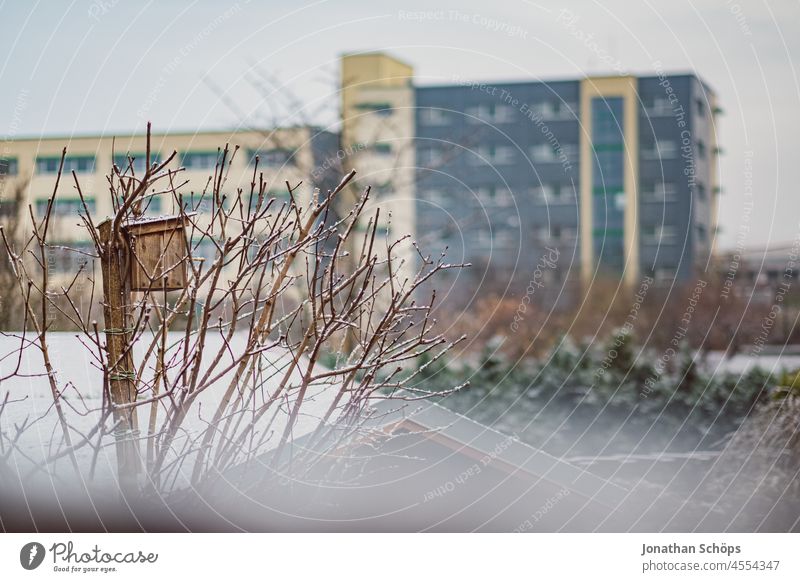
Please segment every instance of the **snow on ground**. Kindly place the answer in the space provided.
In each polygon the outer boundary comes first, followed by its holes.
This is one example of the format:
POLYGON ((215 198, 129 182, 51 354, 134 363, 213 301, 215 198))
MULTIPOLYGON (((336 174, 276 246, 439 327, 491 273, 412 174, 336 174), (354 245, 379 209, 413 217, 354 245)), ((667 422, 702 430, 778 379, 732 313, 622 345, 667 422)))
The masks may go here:
POLYGON ((742 374, 757 366, 766 371, 778 373, 800 369, 800 357, 797 353, 775 354, 760 354, 756 356, 745 353, 738 354, 731 357, 726 356, 724 352, 712 351, 708 355, 704 363, 704 369, 708 372, 728 372, 742 374))
MULTIPOLYGON (((63 445, 48 381, 42 376, 10 378, 0 384, 0 401, 8 394, 9 402, 0 418, 0 430, 9 438, 14 438, 17 428, 27 421, 31 427, 22 433, 17 444, 19 450, 11 455, 12 469, 22 477, 29 472, 34 464, 45 460, 63 445)), ((58 386, 64 391, 64 410, 70 424, 73 443, 79 440, 99 421, 102 402, 102 373, 92 365, 87 349, 72 332, 49 333, 50 356, 57 373, 58 386)), ((338 387, 331 384, 320 384, 310 387, 293 434, 294 439, 312 431, 333 400, 338 387)), ((229 373, 200 395, 185 423, 189 433, 184 439, 198 434, 205 428, 233 375, 229 373)), ((276 446, 286 425, 293 398, 283 399, 274 419, 272 411, 261 418, 257 426, 262 433, 269 427, 270 438, 262 445, 263 452, 276 446)), ((275 389, 290 359, 288 352, 274 348, 262 356, 277 372, 268 379, 255 404, 261 403, 275 389)), ((114 478, 116 467, 113 435, 107 435, 97 459, 95 482, 114 478)), ((20 340, 0 335, 0 377, 10 374, 17 366, 17 356, 3 357, 18 348, 20 340)), ((23 354, 19 373, 29 375, 42 374, 44 370, 41 354, 37 347, 29 346, 23 354)), ((88 477, 94 453, 91 447, 82 447, 77 454, 84 478, 88 477)), ((219 335, 209 334, 205 351, 214 355, 223 344, 219 335)), ((141 434, 145 434, 150 408, 148 404, 139 409, 139 427, 141 434)), ((56 473, 75 478, 65 457, 56 461, 56 473)), ((246 340, 246 334, 237 334, 231 343, 233 353, 241 353, 246 340)), ((300 370, 294 369, 290 383, 298 383, 307 363, 304 359, 300 370)), ((168 401, 164 400, 158 409, 158 427, 163 422, 168 401)), ((183 481, 191 471, 192 463, 186 463, 178 482, 183 481)), ((170 333, 170 343, 182 340, 183 333, 170 333)))

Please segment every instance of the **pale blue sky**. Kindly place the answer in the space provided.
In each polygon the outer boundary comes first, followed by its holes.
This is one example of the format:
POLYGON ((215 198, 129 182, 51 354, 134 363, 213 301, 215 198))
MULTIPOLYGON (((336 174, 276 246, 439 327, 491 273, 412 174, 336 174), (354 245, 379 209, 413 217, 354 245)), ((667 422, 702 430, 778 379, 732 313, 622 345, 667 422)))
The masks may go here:
POLYGON ((108 0, 57 2, 0 0, 0 136, 140 131, 150 119, 158 130, 232 127, 248 116, 252 122, 333 122, 338 101, 334 92, 338 57, 342 52, 383 49, 413 64, 420 84, 450 82, 456 79, 486 80, 569 77, 622 70, 652 75, 656 61, 669 71, 695 71, 715 89, 726 112, 720 123, 720 141, 727 154, 722 158, 722 181, 727 193, 721 200, 722 243, 733 245, 742 219, 744 153, 752 150, 755 209, 746 245, 792 240, 800 231, 800 162, 800 81, 794 65, 800 55, 800 2, 674 0, 669 2, 617 0, 564 3, 509 0, 494 2, 461 1, 363 2, 329 0, 306 3, 208 0, 143 2, 108 0), (287 88, 257 90, 253 81, 255 68, 287 88), (565 7, 573 13, 573 26, 565 27, 565 7), (305 107, 294 104, 292 95, 300 95, 305 107))

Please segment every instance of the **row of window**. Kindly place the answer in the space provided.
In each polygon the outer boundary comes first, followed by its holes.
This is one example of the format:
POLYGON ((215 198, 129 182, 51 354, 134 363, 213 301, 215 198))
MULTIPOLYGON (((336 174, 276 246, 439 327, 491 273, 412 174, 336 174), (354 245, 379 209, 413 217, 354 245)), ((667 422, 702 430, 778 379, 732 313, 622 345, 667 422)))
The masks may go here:
MULTIPOLYGON (((657 140, 652 144, 641 149, 640 153, 642 160, 665 160, 677 158, 679 153, 678 143, 672 140, 657 140)), ((701 140, 696 140, 694 147, 696 154, 699 159, 705 159, 707 156, 707 149, 705 143, 701 140)))
MULTIPOLYGON (((642 99, 642 113, 652 117, 657 117, 670 116, 674 114, 676 105, 673 105, 665 95, 660 95, 655 97, 647 97, 642 99)), ((694 110, 698 117, 705 117, 707 109, 704 99, 696 98, 693 103, 694 110)))
POLYGON ((577 105, 557 100, 537 102, 529 106, 517 108, 505 104, 491 103, 484 103, 466 107, 463 114, 445 109, 429 107, 420 109, 419 114, 419 123, 423 126, 445 126, 466 117, 467 123, 474 124, 486 123, 497 124, 504 124, 517 122, 521 114, 530 119, 545 121, 572 120, 577 120, 577 105))
MULTIPOLYGON (((640 243, 644 245, 662 245, 679 243, 677 226, 660 224, 658 225, 641 225, 639 233, 640 243)), ((577 226, 549 225, 537 227, 535 233, 538 239, 547 241, 566 242, 574 241, 578 235, 578 230, 577 226)), ((707 235, 707 228, 703 225, 697 225, 695 233, 701 242, 705 242, 707 235)), ((600 230, 595 234, 606 235, 622 235, 622 232, 608 232, 613 229, 600 230)))
MULTIPOLYGON (((573 183, 554 182, 538 184, 530 189, 529 193, 537 202, 549 204, 576 204, 579 196, 573 183)), ((677 188, 675 183, 670 181, 643 181, 640 190, 640 200, 644 202, 673 202, 677 200, 677 188)), ((513 206, 513 195, 509 189, 500 187, 491 186, 475 189, 475 196, 481 200, 494 202, 497 206, 506 207, 513 206)), ((444 206, 448 203, 448 196, 444 191, 436 189, 427 189, 422 194, 422 199, 444 206)), ((698 181, 695 185, 695 195, 701 199, 706 200, 706 187, 698 181)), ((608 188, 602 187, 597 189, 596 195, 609 197, 608 188)), ((624 205, 624 193, 622 191, 620 204, 624 205)))
MULTIPOLYGON (((571 165, 577 161, 579 149, 577 144, 561 144, 556 142, 536 144, 529 148, 529 159, 535 163, 558 163, 571 165)), ((472 165, 511 165, 517 162, 516 153, 518 149, 510 145, 482 145, 475 148, 467 160, 472 165)), ((659 140, 640 149, 641 159, 645 161, 657 160, 661 161, 676 159, 679 155, 678 143, 672 140, 659 140)), ((446 146, 426 145, 418 148, 419 163, 428 166, 434 166, 445 163, 447 156, 445 156, 446 146)), ((624 151, 622 145, 597 144, 595 148, 595 155, 601 166, 606 158, 613 159, 623 159, 612 154, 615 147, 618 152, 624 151)), ((707 149, 702 140, 698 140, 695 144, 696 153, 699 159, 706 159, 707 149)))
MULTIPOLYGON (((85 214, 83 205, 80 198, 57 196, 50 216, 58 217, 75 216, 79 214, 85 214)), ((186 212, 210 213, 212 208, 212 198, 210 194, 203 195, 199 193, 189 193, 181 195, 186 212)), ((164 204, 172 201, 171 197, 165 196, 152 196, 147 199, 143 210, 149 214, 159 214, 167 209, 164 204)), ((283 202, 288 199, 288 193, 284 190, 277 190, 266 193, 262 208, 267 204, 270 198, 275 198, 278 204, 274 203, 272 208, 277 210, 283 202)), ((40 198, 35 200, 34 207, 38 216, 43 216, 47 211, 50 198, 40 198)), ((11 203, 5 202, 0 205, 0 216, 12 216, 16 214, 16 206, 11 203)), ((91 215, 97 212, 97 204, 94 196, 85 196, 86 207, 91 215)), ((257 208, 258 196, 252 196, 243 201, 249 204, 252 211, 257 208)), ((224 206, 229 207, 232 203, 231 199, 225 198, 224 206)))
MULTIPOLYGON (((55 200, 54 205, 51 211, 51 216, 57 217, 74 216, 78 216, 78 214, 85 214, 83 204, 79 198, 58 196, 55 200)), ((145 204, 145 209, 147 212, 157 214, 161 212, 162 202, 159 197, 150 197, 145 204)), ((38 216, 43 216, 47 211, 49 200, 48 198, 41 198, 36 200, 34 204, 35 210, 38 216)), ((97 210, 96 199, 92 196, 84 197, 86 207, 90 214, 95 214, 97 210)))
MULTIPOLYGON (((569 165, 577 161, 578 151, 577 144, 542 143, 529 147, 530 160, 537 163, 557 163, 569 165)), ((480 166, 485 164, 498 165, 510 165, 516 163, 516 148, 509 145, 483 145, 475 148, 472 153, 467 159, 470 165, 480 166)), ((418 147, 417 154, 420 165, 435 166, 445 163, 449 156, 446 155, 447 148, 433 145, 418 147)))
MULTIPOLYGON (((574 243, 579 235, 579 228, 574 225, 566 225, 551 224, 534 227, 533 231, 534 237, 540 242, 565 243, 574 243)), ((671 245, 679 242, 677 228, 673 225, 642 225, 640 229, 640 243, 644 245, 671 245)), ((484 229, 475 229, 473 241, 480 246, 482 242, 487 243, 499 237, 506 239, 518 240, 518 234, 513 231, 500 228, 493 229, 489 237, 490 230, 484 229)), ((620 229, 598 229, 595 234, 602 236, 622 236, 624 232, 620 229)), ((706 238, 706 228, 699 224, 696 228, 697 237, 703 242, 706 238)))
POLYGON ((74 275, 80 271, 83 273, 91 273, 94 265, 93 264, 95 250, 91 243, 83 242, 70 242, 63 245, 53 245, 48 248, 46 256, 49 270, 53 273, 64 273, 74 275))
MULTIPOLYGON (((68 242, 61 245, 53 245, 47 248, 47 260, 50 271, 55 274, 60 273, 74 274, 83 268, 83 272, 92 271, 95 250, 91 243, 83 242, 68 242)), ((193 258, 198 259, 203 258, 208 265, 214 261, 218 253, 218 249, 214 242, 208 239, 193 241, 191 251, 193 258)))
MULTIPOLYGON (((578 195, 573 184, 553 182, 540 184, 531 188, 528 192, 537 202, 550 205, 569 204, 576 204, 578 195)), ((677 199, 675 182, 643 182, 641 192, 641 199, 645 202, 671 202, 677 199)), ((493 186, 475 188, 474 195, 477 199, 500 208, 510 208, 514 206, 514 196, 509 188, 493 186)), ((83 207, 79 198, 57 197, 52 213, 53 216, 65 216, 83 213, 83 207)), ((183 195, 185 210, 203 213, 211 212, 211 196, 192 193, 183 195)), ((422 199, 440 206, 445 206, 451 201, 446 191, 435 189, 427 189, 422 194, 422 199)), ((145 210, 150 213, 160 213, 163 207, 162 197, 155 196, 149 198, 145 210)), ((46 212, 48 199, 36 199, 35 206, 37 214, 41 216, 46 212)), ((279 201, 286 200, 287 194, 282 190, 268 192, 266 199, 275 198, 279 201)), ((90 196, 86 198, 86 204, 91 214, 96 211, 96 199, 90 196)), ((700 198, 705 198, 705 187, 697 182, 695 191, 700 198)), ((249 198, 250 209, 255 210, 257 203, 257 195, 249 198)), ((232 203, 226 198, 226 206, 232 203)), ((598 194, 607 195, 604 190, 598 194)))
MULTIPOLYGON (((253 164, 258 156, 260 167, 281 167, 294 164, 294 151, 276 148, 264 150, 248 150, 249 163, 253 164)), ((194 151, 184 153, 180 158, 181 165, 190 170, 207 170, 212 169, 220 162, 222 153, 215 151, 194 151)), ((71 155, 64 158, 63 174, 68 174, 72 172, 81 173, 95 173, 96 161, 95 155, 71 155)), ((115 154, 112 163, 123 171, 132 166, 135 172, 141 174, 145 171, 146 157, 145 153, 115 154)), ((35 173, 40 174, 57 174, 60 164, 61 156, 37 156, 35 163, 35 173)), ((14 175, 18 173, 18 166, 16 158, 0 159, 0 175, 14 175)), ((159 163, 160 155, 151 155, 151 163, 159 163)))
MULTIPOLYGON (((578 159, 578 144, 561 144, 556 142, 532 145, 529 150, 530 160, 536 163, 552 163, 571 164, 578 159)), ((490 164, 495 165, 509 165, 515 163, 515 148, 507 145, 478 146, 468 159, 472 165, 490 164)), ((260 167, 281 167, 294 164, 294 152, 283 149, 249 150, 249 158, 251 165, 258 156, 260 167)), ((187 152, 181 158, 181 165, 190 170, 209 170, 214 168, 220 160, 219 151, 187 152)), ((664 160, 675 159, 679 152, 677 142, 670 140, 658 140, 640 151, 642 160, 664 160)), ((64 173, 95 173, 96 161, 95 156, 67 156, 64 161, 64 173)), ((113 163, 123 171, 132 166, 135 173, 140 174, 145 170, 145 153, 114 156, 113 163)), ((418 148, 418 156, 421 164, 434 165, 445 163, 444 149, 436 146, 426 146, 418 148)), ((60 156, 39 156, 36 160, 35 170, 37 174, 54 174, 58 172, 60 156)), ((0 176, 18 174, 18 163, 15 158, 0 159, 0 176)), ((391 144, 380 142, 372 145, 370 150, 379 155, 391 155, 393 151, 391 144)), ((706 147, 702 140, 698 140, 695 145, 698 158, 706 158, 706 147)), ((151 163, 157 164, 161 160, 157 154, 151 157, 151 163)), ((598 146, 598 154, 603 149, 598 146)))
MULTIPOLYGON (((519 120, 519 115, 523 114, 530 119, 546 121, 573 120, 577 119, 577 104, 556 100, 538 102, 524 108, 514 108, 506 104, 486 103, 466 107, 464 112, 468 123, 476 124, 481 122, 496 124, 513 123, 519 120)), ((462 113, 443 108, 427 107, 419 110, 419 125, 428 127, 447 126, 462 119, 462 113)), ((666 96, 642 98, 640 113, 649 117, 660 117, 674 115, 674 106, 666 96)), ((386 104, 365 104, 360 107, 385 115, 391 114, 391 108, 386 104)), ((703 99, 695 99, 693 108, 699 117, 705 117, 706 107, 703 99)))
MULTIPOLYGON (((512 230, 501 228, 488 229, 483 228, 471 230, 469 234, 468 246, 480 248, 488 250, 501 248, 506 249, 518 248, 520 243, 519 233, 512 230)), ((458 241, 462 236, 460 235, 448 237, 445 240, 451 243, 451 246, 461 245, 458 241)))
POLYGON ((392 115, 394 111, 390 102, 363 102, 354 106, 358 110, 375 114, 382 117, 387 117, 392 115))
MULTIPOLYGON (((56 197, 51 212, 51 216, 77 216, 80 214, 85 214, 83 204, 79 198, 56 197)), ((40 216, 46 214, 49 203, 49 199, 36 199, 35 206, 36 213, 40 216)), ((91 215, 96 212, 96 200, 92 197, 85 197, 86 207, 91 215)))

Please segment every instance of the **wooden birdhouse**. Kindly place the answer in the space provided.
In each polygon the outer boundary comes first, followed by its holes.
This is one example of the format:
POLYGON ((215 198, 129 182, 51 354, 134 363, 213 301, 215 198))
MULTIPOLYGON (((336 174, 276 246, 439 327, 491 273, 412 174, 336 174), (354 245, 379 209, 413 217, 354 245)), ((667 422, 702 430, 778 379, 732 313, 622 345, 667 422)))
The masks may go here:
POLYGON ((129 262, 130 284, 130 291, 160 290, 164 289, 164 279, 166 279, 166 291, 184 289, 187 284, 187 273, 188 253, 185 226, 186 215, 175 215, 152 218, 141 218, 129 221, 123 228, 130 244, 131 254, 129 262))

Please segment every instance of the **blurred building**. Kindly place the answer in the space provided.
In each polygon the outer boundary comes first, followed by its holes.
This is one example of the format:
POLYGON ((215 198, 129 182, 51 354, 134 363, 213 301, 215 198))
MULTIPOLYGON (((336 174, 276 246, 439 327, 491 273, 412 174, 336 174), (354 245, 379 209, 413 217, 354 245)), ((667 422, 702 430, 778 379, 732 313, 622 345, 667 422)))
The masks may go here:
POLYGON ((800 278, 800 238, 793 241, 774 243, 765 247, 746 247, 741 245, 733 249, 717 253, 714 262, 714 266, 722 282, 722 297, 737 296, 753 303, 773 305, 779 299, 785 310, 790 303, 794 307, 798 307, 798 288, 797 283, 800 278))
POLYGON ((366 222, 377 216, 381 239, 376 248, 383 249, 386 242, 408 237, 394 251, 399 260, 393 267, 400 281, 412 281, 421 265, 412 243, 417 237, 417 208, 415 188, 415 93, 412 67, 399 60, 381 53, 359 53, 343 56, 341 63, 341 146, 340 155, 348 169, 353 167, 359 172, 349 190, 352 201, 369 187, 370 192, 364 215, 366 222))
MULTIPOLYGON (((201 193, 217 163, 220 145, 240 146, 229 173, 229 192, 241 185, 248 192, 253 158, 258 154, 273 193, 285 196, 285 182, 304 182, 306 196, 315 186, 325 190, 352 167, 359 172, 344 201, 350 202, 371 187, 367 218, 379 211, 380 234, 390 240, 409 235, 399 248, 402 264, 393 265, 401 280, 413 277, 421 261, 411 242, 435 257, 447 246, 449 262, 470 262, 473 266, 450 285, 470 293, 476 289, 501 291, 510 284, 589 280, 607 274, 634 284, 646 275, 665 281, 688 279, 696 267, 707 265, 714 248, 717 188, 716 96, 694 74, 599 77, 546 81, 527 79, 502 84, 456 80, 450 85, 424 86, 415 84, 413 67, 383 53, 357 53, 341 57, 341 125, 339 134, 310 127, 288 127, 275 130, 177 133, 154 136, 154 153, 162 159, 177 150, 174 168, 185 167, 186 191, 180 192, 193 210, 208 214, 211 201, 201 193)), ((0 219, 27 222, 28 204, 41 217, 51 196, 62 148, 69 149, 54 211, 57 236, 69 242, 82 235, 78 218, 79 202, 70 172, 77 172, 91 212, 102 218, 112 212, 106 177, 114 163, 144 165, 144 135, 92 135, 6 140, 0 152, 0 219)), ((153 198, 150 213, 173 213, 175 200, 165 196, 153 198)))
POLYGON ((665 281, 688 279, 697 266, 705 266, 713 253, 717 194, 717 146, 714 122, 718 109, 714 93, 695 74, 595 77, 549 81, 529 80, 501 83, 458 80, 449 85, 415 86, 411 68, 382 53, 343 56, 344 148, 361 144, 361 157, 381 161, 386 168, 379 175, 403 182, 402 188, 381 184, 408 221, 402 228, 414 228, 415 236, 429 251, 448 247, 451 260, 471 262, 472 285, 503 287, 513 281, 529 281, 542 256, 558 256, 558 261, 546 261, 546 278, 558 281, 580 276, 585 282, 599 275, 621 276, 632 285, 646 275, 665 281), (414 151, 413 164, 401 153, 414 151), (404 185, 412 180, 413 190, 404 185))
MULTIPOLYGON (((126 135, 49 136, 13 139, 0 143, 0 220, 8 227, 14 224, 30 229, 29 207, 37 220, 43 217, 55 186, 63 148, 67 149, 63 171, 52 211, 51 243, 63 242, 73 249, 90 251, 91 241, 78 216, 82 206, 72 175, 73 170, 80 183, 86 205, 96 220, 113 214, 108 178, 114 165, 124 170, 131 162, 137 175, 143 174, 146 163, 144 134, 126 135)), ((200 220, 210 218, 212 203, 211 179, 222 157, 221 148, 229 144, 230 169, 225 188, 230 204, 238 188, 242 188, 244 200, 248 204, 255 158, 259 157, 259 172, 263 172, 270 194, 279 199, 289 199, 285 181, 295 184, 303 180, 305 187, 298 191, 309 198, 313 187, 327 188, 338 148, 338 135, 312 127, 290 127, 263 131, 216 131, 158 134, 152 135, 151 162, 164 161, 173 151, 178 153, 168 167, 172 169, 185 168, 178 176, 177 191, 188 210, 199 212, 200 220)), ((85 262, 88 256, 65 250, 51 265, 52 272, 75 273, 80 262, 85 262)), ((177 199, 169 193, 151 197, 146 213, 152 215, 177 213, 177 199)), ((216 248, 211 241, 206 240, 195 249, 195 256, 213 258, 216 248)))

